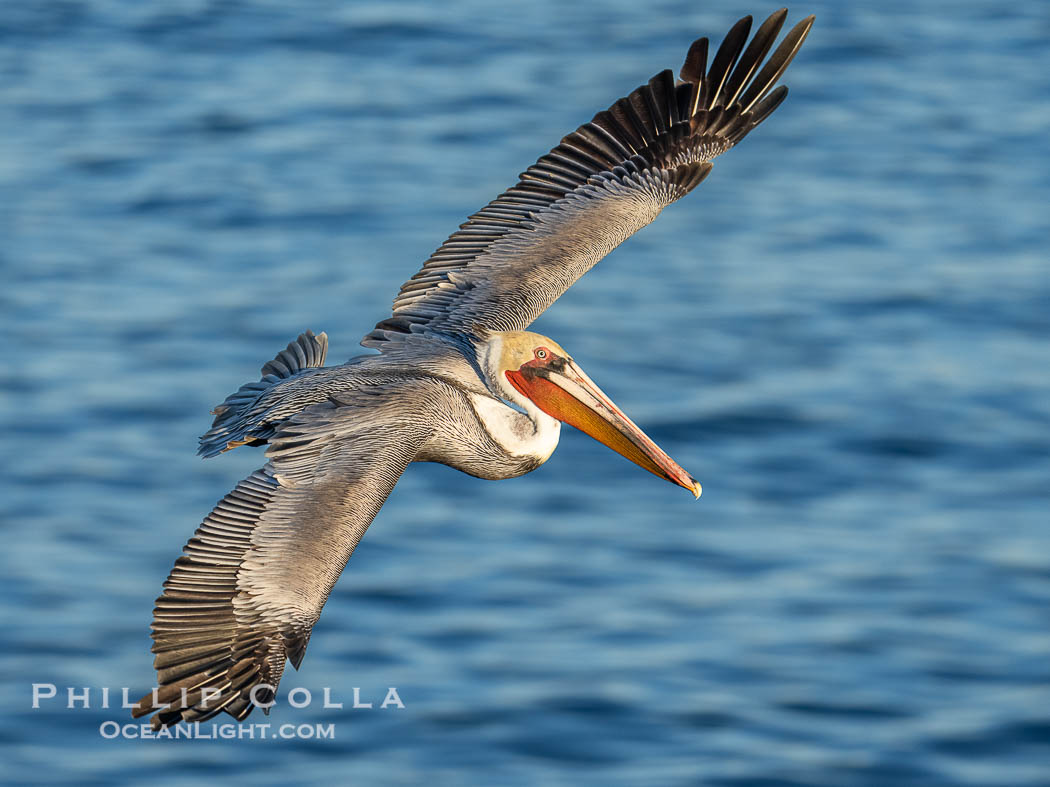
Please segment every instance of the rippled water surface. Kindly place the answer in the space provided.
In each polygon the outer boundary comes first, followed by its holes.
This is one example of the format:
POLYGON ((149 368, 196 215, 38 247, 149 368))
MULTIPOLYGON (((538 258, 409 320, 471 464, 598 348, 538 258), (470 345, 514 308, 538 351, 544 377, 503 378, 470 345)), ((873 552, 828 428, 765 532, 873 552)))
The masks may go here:
POLYGON ((535 325, 569 349, 594 379, 705 485, 700 503, 568 428, 549 463, 519 480, 488 484, 439 466, 412 466, 356 552, 318 625, 300 673, 288 672, 269 723, 334 724, 334 740, 103 740, 98 727, 127 713, 101 707, 100 687, 153 686, 148 630, 153 599, 179 550, 210 505, 263 460, 250 448, 204 463, 193 454, 211 408, 304 328, 330 333, 332 360, 350 357, 402 282, 447 234, 564 134, 665 66, 676 68, 694 36, 720 36, 739 15, 773 10, 727 2, 455 4, 62 1, 7 2, 0 13, 0 308, 6 359, 0 372, 4 442, 0 747, 8 780, 191 784, 240 777, 257 784, 349 779, 356 783, 839 785, 1050 783, 1050 277, 1047 272, 1050 147, 1050 7, 1042 3, 883 2, 876 10, 819 0, 791 12, 819 16, 810 39, 788 73, 791 95, 769 122, 718 163, 708 181, 588 275, 535 325), (353 691, 377 705, 394 685, 405 709, 352 709, 353 691), (65 687, 93 686, 91 709, 65 709, 65 687), (59 698, 31 708, 31 683, 55 683, 59 698), (310 706, 291 708, 286 689, 310 689, 310 706), (322 707, 324 686, 343 709, 322 707))

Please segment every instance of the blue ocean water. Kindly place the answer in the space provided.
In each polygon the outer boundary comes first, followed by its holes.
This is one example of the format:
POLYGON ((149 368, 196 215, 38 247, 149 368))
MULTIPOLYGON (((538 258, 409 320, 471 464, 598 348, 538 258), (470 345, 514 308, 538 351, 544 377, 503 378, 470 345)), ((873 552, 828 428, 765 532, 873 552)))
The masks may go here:
POLYGON ((523 479, 489 484, 436 465, 411 467, 354 555, 319 622, 300 673, 287 672, 274 712, 255 723, 333 725, 334 739, 170 740, 105 739, 101 724, 129 720, 116 695, 153 686, 148 630, 153 600, 181 547, 212 504, 263 460, 249 448, 204 463, 193 455, 210 409, 303 329, 329 332, 333 362, 350 357, 403 282, 454 227, 575 126, 664 67, 677 68, 693 37, 720 37, 740 15, 774 10, 735 2, 578 3, 168 2, 44 0, 6 3, 0 14, 0 319, 7 360, 0 369, 0 415, 4 436, 0 759, 11 782, 190 783, 238 778, 260 785, 335 779, 360 784, 1036 785, 1050 783, 1050 223, 1050 5, 991 2, 846 4, 815 0, 791 15, 818 14, 812 34, 785 78, 792 95, 766 124, 718 162, 709 180, 588 274, 535 325, 569 349, 594 380, 705 486, 699 503, 568 428, 549 463, 523 479), (91 708, 67 708, 67 688, 92 687, 91 708), (32 708, 32 683, 55 684, 57 697, 32 708), (310 690, 312 702, 297 710, 286 699, 290 688, 310 690), (393 685, 405 708, 378 707, 393 685), (323 707, 324 687, 343 709, 323 707))

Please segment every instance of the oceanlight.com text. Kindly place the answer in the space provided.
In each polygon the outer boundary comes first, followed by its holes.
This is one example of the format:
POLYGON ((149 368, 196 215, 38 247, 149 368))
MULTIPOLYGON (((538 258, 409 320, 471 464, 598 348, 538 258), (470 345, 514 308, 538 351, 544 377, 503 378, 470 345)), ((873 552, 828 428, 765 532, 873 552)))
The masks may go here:
POLYGON ((298 724, 242 723, 204 723, 180 724, 155 730, 149 723, 131 723, 123 724, 110 720, 102 723, 99 728, 99 735, 105 739, 132 739, 165 740, 182 738, 208 740, 303 740, 322 739, 331 740, 335 738, 335 723, 298 724))

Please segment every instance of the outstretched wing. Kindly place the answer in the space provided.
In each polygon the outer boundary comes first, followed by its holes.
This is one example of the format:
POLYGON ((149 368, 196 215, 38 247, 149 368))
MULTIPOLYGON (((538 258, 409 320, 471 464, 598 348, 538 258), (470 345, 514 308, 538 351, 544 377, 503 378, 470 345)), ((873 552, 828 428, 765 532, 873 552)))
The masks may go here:
POLYGON ((701 182, 711 169, 710 160, 732 147, 770 114, 787 95, 787 87, 773 87, 802 44, 813 22, 812 15, 797 24, 763 65, 788 13, 785 8, 768 17, 745 48, 752 20, 745 16, 729 31, 707 71, 708 40, 702 37, 691 46, 677 84, 668 69, 564 138, 561 143, 520 176, 520 182, 470 218, 427 260, 422 269, 403 285, 393 305, 393 313, 362 340, 363 345, 382 349, 411 335, 433 331, 481 334, 489 330, 523 330, 602 257, 701 182))
POLYGON ((267 453, 268 464, 238 484, 204 520, 177 560, 154 610, 153 639, 159 689, 139 701, 136 717, 154 711, 153 726, 205 720, 224 710, 241 721, 256 704, 267 705, 276 691, 287 658, 298 668, 314 625, 331 590, 356 545, 403 472, 433 431, 433 408, 426 405, 440 400, 437 381, 401 381, 396 387, 373 386, 311 406, 282 425, 267 453))

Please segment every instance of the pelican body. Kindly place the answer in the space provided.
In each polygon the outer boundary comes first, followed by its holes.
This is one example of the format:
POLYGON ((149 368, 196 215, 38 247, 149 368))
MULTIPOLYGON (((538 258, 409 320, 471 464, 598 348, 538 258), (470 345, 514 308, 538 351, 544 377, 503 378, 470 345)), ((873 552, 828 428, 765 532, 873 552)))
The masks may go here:
POLYGON ((479 478, 496 480, 520 476, 542 465, 557 447, 562 422, 576 427, 651 473, 701 496, 700 484, 642 432, 556 341, 524 329, 592 265, 707 177, 712 159, 737 143, 781 103, 788 89, 774 86, 807 36, 814 17, 799 22, 766 60, 788 13, 784 9, 768 17, 748 43, 750 16, 733 26, 707 69, 707 38, 691 46, 678 81, 666 70, 574 132, 520 176, 520 182, 468 219, 400 290, 390 317, 379 322, 361 343, 380 352, 326 368, 327 336, 306 331, 262 368, 261 380, 244 385, 214 410, 214 425, 201 438, 200 453, 207 458, 242 445, 267 445, 265 465, 238 484, 203 521, 177 561, 157 601, 152 629, 158 686, 138 703, 134 716, 154 712, 154 726, 207 719, 223 711, 242 721, 254 707, 270 705, 287 661, 298 667, 327 597, 361 537, 410 462, 438 462, 479 478))

